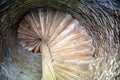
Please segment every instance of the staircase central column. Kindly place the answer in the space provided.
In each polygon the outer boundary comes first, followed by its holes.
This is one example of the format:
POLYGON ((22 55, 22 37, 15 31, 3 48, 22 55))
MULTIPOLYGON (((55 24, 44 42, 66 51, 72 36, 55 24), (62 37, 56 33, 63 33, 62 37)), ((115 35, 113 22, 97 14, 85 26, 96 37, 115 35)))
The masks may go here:
POLYGON ((42 69, 43 67, 42 71, 43 69, 42 74, 42 80, 56 80, 56 78, 54 72, 52 61, 52 57, 48 47, 46 43, 44 42, 42 42, 42 69))

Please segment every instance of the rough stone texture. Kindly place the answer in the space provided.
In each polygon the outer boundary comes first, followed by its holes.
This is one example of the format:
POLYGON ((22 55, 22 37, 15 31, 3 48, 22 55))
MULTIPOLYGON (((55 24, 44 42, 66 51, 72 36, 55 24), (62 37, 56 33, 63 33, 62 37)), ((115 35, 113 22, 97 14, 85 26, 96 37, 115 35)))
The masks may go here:
MULTIPOLYGON (((110 78, 113 80, 116 78, 116 80, 120 80, 120 68, 119 70, 120 64, 120 1, 118 0, 113 0, 115 1, 109 0, 103 0, 105 1, 99 0, 50 0, 1 0, 0 3, 0 52, 0 60, 1 64, 0 71, 1 74, 0 79, 11 80, 15 79, 13 75, 15 72, 14 71, 21 73, 21 71, 20 67, 21 68, 29 71, 26 71, 22 70, 22 71, 27 72, 30 74, 27 76, 24 76, 28 74, 26 73, 19 74, 19 76, 22 76, 15 80, 31 80, 26 78, 30 75, 37 76, 36 79, 32 78, 34 79, 32 80, 39 80, 40 76, 37 75, 41 73, 40 72, 36 72, 37 74, 31 74, 34 73, 29 65, 28 61, 30 60, 26 60, 31 56, 34 56, 32 55, 27 56, 26 58, 24 54, 26 50, 21 49, 18 43, 17 36, 16 38, 17 25, 24 15, 29 11, 37 7, 51 7, 62 10, 69 13, 74 17, 79 20, 81 25, 83 25, 89 34, 91 35, 95 42, 96 50, 94 57, 96 57, 96 62, 93 68, 94 68, 95 74, 92 79, 106 80, 110 80, 110 78), (11 69, 11 66, 15 66, 13 67, 11 69), (9 64, 11 65, 9 68, 9 64)), ((41 69, 37 70, 40 65, 36 65, 35 71, 41 71, 39 70, 41 69)), ((33 62, 37 63, 36 61, 33 62)))

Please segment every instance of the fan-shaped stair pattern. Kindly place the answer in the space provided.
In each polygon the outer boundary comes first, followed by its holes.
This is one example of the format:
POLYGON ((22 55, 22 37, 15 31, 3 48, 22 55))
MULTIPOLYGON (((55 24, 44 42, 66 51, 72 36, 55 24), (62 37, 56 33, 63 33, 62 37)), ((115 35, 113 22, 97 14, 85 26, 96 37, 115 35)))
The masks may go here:
POLYGON ((41 52, 42 54, 42 60, 43 76, 42 80, 79 80, 84 79, 84 80, 92 76, 92 72, 90 69, 90 63, 91 65, 94 61, 94 59, 92 56, 94 52, 94 49, 92 39, 87 33, 83 27, 79 24, 79 22, 70 15, 61 11, 51 9, 47 8, 49 9, 37 9, 29 14, 27 14, 21 22, 20 22, 18 30, 18 38, 20 42, 21 45, 26 49, 34 53, 38 53, 41 52))

